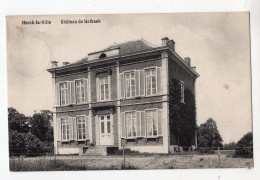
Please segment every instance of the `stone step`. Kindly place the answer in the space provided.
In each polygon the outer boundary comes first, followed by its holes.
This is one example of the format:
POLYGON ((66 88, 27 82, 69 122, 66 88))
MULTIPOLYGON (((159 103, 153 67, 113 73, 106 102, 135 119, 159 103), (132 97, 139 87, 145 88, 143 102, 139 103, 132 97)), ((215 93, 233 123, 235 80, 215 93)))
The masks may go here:
POLYGON ((88 148, 85 152, 86 153, 82 153, 81 155, 86 156, 106 156, 107 154, 107 149, 106 147, 98 146, 92 146, 88 148))

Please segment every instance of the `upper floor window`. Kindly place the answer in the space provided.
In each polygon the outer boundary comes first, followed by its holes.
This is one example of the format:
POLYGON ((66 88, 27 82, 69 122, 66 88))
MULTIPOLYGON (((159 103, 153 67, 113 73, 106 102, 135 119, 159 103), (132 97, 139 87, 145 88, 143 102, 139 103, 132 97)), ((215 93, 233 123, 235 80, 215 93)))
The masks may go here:
POLYGON ((83 103, 85 100, 85 95, 84 91, 85 93, 84 81, 82 80, 78 80, 74 82, 76 83, 75 84, 76 88, 75 86, 76 94, 76 103, 83 103))
POLYGON ((129 72, 125 73, 125 85, 126 95, 127 99, 129 97, 134 97, 135 95, 135 73, 133 72, 129 72))
POLYGON ((148 110, 146 111, 146 115, 147 131, 147 136, 157 136, 158 134, 158 121, 157 110, 148 110))
POLYGON ((61 83, 60 86, 60 99, 61 105, 66 105, 68 101, 68 87, 67 82, 63 82, 65 83, 61 83))
POLYGON ((68 117, 64 118, 61 118, 62 130, 62 140, 69 140, 69 127, 70 125, 68 117))
POLYGON ((136 137, 137 135, 137 131, 136 133, 137 129, 136 116, 135 112, 126 112, 126 121, 127 133, 127 137, 136 137))
POLYGON ((79 140, 83 140, 86 139, 86 123, 85 116, 79 116, 75 119, 77 119, 77 126, 78 138, 79 140))
POLYGON ((109 100, 109 86, 108 77, 102 77, 104 78, 100 78, 100 99, 101 101, 108 100, 109 100))
POLYGON ((146 79, 146 95, 152 95, 156 94, 156 69, 154 68, 150 68, 152 69, 146 69, 145 73, 146 79))
POLYGON ((184 99, 184 93, 185 89, 184 82, 181 81, 181 102, 184 103, 185 102, 184 99))

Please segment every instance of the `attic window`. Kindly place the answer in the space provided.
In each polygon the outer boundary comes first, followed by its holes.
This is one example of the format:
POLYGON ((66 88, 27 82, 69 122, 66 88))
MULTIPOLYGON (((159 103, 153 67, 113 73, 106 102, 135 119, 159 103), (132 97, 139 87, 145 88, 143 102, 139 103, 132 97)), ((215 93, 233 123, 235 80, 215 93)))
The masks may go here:
POLYGON ((99 57, 99 59, 107 57, 105 53, 102 53, 99 57))

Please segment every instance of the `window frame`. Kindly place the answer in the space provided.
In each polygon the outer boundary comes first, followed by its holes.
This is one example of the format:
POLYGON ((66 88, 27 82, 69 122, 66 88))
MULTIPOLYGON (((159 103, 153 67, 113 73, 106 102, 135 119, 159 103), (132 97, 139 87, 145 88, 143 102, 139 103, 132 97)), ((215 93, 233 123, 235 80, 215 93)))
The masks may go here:
MULTIPOLYGON (((149 96, 148 97, 150 96, 154 96, 157 95, 157 85, 158 87, 157 82, 157 66, 154 66, 150 67, 144 68, 144 74, 145 88, 145 96, 149 96), (148 95, 147 91, 148 91, 147 85, 148 87, 147 78, 146 71, 151 69, 155 69, 155 76, 154 74, 155 78, 155 94, 150 93, 152 94, 148 95)), ((151 92, 152 92, 152 88, 151 87, 151 92)))
MULTIPOLYGON (((136 139, 137 137, 137 115, 136 111, 125 111, 124 113, 125 119, 126 133, 126 139, 136 139), (135 124, 134 123, 135 127, 135 131, 136 135, 134 137, 132 134, 132 136, 129 137, 128 134, 128 124, 127 113, 134 113, 135 115, 135 124)), ((134 119, 132 116, 131 119, 131 133, 133 134, 132 125, 133 125, 133 121, 132 120, 134 119)))
POLYGON ((69 81, 61 81, 63 82, 59 82, 59 88, 60 94, 59 92, 60 100, 59 98, 60 104, 59 102, 60 106, 67 106, 68 104, 68 97, 69 99, 68 95, 69 97, 68 90, 68 85, 69 81), (62 84, 66 84, 66 94, 65 98, 66 96, 65 103, 66 104, 62 104, 62 86, 61 88, 62 84))
POLYGON ((77 132, 77 140, 82 141, 82 140, 86 140, 87 139, 86 136, 87 138, 86 133, 86 127, 87 129, 86 125, 87 127, 86 120, 86 116, 84 115, 79 115, 77 116, 76 117, 76 124, 77 130, 76 128, 77 132), (85 133, 82 133, 82 135, 85 134, 85 138, 81 138, 80 140, 79 135, 79 127, 78 118, 82 118, 83 116, 84 120, 84 123, 81 122, 81 124, 85 124, 85 127, 83 132, 85 133))
POLYGON ((145 109, 145 114, 146 130, 146 137, 149 138, 159 137, 158 132, 159 125, 158 114, 158 108, 152 108, 150 109, 145 109), (153 115, 154 110, 156 112, 155 115, 156 113, 155 117, 157 118, 156 129, 157 132, 155 136, 153 133, 154 129, 153 127, 154 123, 152 123, 152 135, 149 135, 148 132, 148 124, 147 115, 147 111, 151 111, 152 113, 152 118, 154 118, 153 115))
POLYGON ((71 126, 69 119, 69 117, 67 116, 59 118, 61 119, 61 141, 63 142, 70 141, 70 124, 71 126), (66 138, 65 140, 63 137, 64 134, 63 133, 63 125, 66 126, 67 126, 66 132, 69 132, 65 134, 66 138), (63 124, 63 120, 67 120, 67 123, 65 125, 63 124))
POLYGON ((125 71, 124 74, 124 82, 125 90, 124 88, 125 92, 124 92, 125 94, 125 98, 128 99, 136 97, 136 86, 135 71, 137 70, 131 70, 129 71, 125 71), (130 73, 128 74, 130 74, 129 83, 130 81, 130 95, 131 96, 127 97, 127 89, 126 85, 127 87, 126 80, 126 74, 130 73), (134 82, 134 96, 132 96, 132 88, 131 83, 132 79, 134 82), (133 78, 131 78, 131 73, 133 73, 133 78))
POLYGON ((89 87, 85 87, 84 81, 88 79, 80 78, 82 79, 75 79, 74 82, 74 91, 75 103, 78 104, 84 104, 86 100, 86 96, 87 96, 85 92, 87 90, 84 88, 88 88, 89 87), (83 88, 84 100, 83 98, 82 102, 77 102, 77 88, 76 84, 78 81, 82 81, 83 83, 83 88))
MULTIPOLYGON (((98 77, 99 89, 99 93, 98 91, 99 95, 99 101, 103 101, 101 102, 106 101, 107 101, 111 100, 111 96, 110 87, 111 83, 110 82, 110 75, 103 77, 98 77), (101 99, 102 95, 101 97, 102 94, 101 91, 102 93, 101 88, 101 79, 105 78, 103 79, 107 78, 108 80, 108 84, 107 82, 108 86, 108 99, 105 98, 106 96, 106 94, 105 94, 104 95, 104 100, 101 99)), ((105 88, 104 87, 104 92, 105 93, 105 88)))

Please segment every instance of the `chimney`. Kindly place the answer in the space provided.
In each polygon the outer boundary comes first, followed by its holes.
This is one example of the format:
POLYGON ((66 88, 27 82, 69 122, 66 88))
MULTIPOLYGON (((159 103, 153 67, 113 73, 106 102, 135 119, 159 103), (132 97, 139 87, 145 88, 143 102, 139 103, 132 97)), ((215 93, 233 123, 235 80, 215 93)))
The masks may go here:
POLYGON ((162 46, 167 46, 167 41, 169 40, 168 37, 165 37, 161 39, 162 41, 162 46))
POLYGON ((196 67, 192 67, 193 70, 196 71, 196 67))
POLYGON ((167 43, 168 47, 174 51, 175 51, 175 42, 172 40, 168 40, 167 43))
POLYGON ((67 62, 63 62, 63 66, 69 65, 71 63, 67 62))
POLYGON ((52 63, 52 68, 57 68, 58 67, 58 63, 59 62, 55 61, 50 62, 52 63))
POLYGON ((191 59, 189 57, 186 57, 185 56, 184 61, 190 68, 191 63, 191 59))

